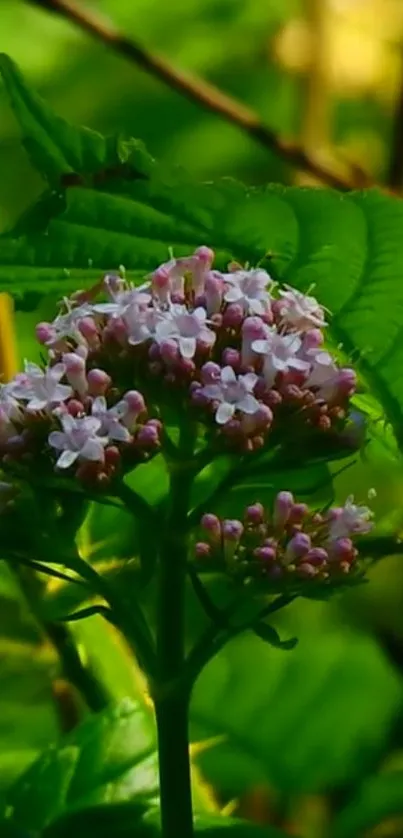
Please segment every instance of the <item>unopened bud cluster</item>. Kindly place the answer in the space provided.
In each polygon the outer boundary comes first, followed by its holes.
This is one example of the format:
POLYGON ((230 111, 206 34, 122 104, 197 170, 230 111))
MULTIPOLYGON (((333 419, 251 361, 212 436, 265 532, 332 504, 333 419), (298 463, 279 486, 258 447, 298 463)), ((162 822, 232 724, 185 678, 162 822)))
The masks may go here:
POLYGON ((37 338, 49 355, 44 368, 27 362, 24 371, 0 389, 0 456, 4 464, 20 459, 32 467, 37 457, 46 453, 50 464, 60 470, 72 469, 80 479, 106 483, 123 463, 129 466, 151 456, 161 447, 165 406, 172 403, 181 416, 205 426, 206 441, 221 439, 239 451, 252 451, 261 447, 270 431, 276 429, 297 435, 308 428, 319 433, 342 428, 355 382, 354 370, 339 367, 324 347, 325 312, 315 299, 287 286, 279 290, 265 270, 230 265, 227 273, 213 269, 214 252, 204 245, 187 257, 173 259, 157 268, 139 288, 132 287, 119 275, 109 275, 90 292, 78 292, 64 304, 54 322, 37 324, 37 338))
POLYGON ((288 583, 292 587, 301 582, 326 581, 349 574, 356 565, 358 553, 353 540, 355 536, 368 532, 371 528, 372 513, 368 507, 356 505, 350 496, 343 507, 335 507, 323 512, 311 512, 304 503, 297 503, 290 492, 282 491, 277 494, 271 513, 259 503, 247 506, 241 520, 221 519, 214 514, 205 514, 201 520, 202 540, 195 544, 195 557, 201 569, 225 570, 233 577, 245 583, 255 581, 274 588, 288 583))

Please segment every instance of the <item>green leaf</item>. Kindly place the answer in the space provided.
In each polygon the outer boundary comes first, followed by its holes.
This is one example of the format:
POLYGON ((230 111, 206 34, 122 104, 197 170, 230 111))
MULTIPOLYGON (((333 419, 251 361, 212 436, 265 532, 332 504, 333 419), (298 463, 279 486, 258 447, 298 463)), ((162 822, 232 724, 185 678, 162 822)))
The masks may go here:
POLYGON ((216 736, 224 736, 224 741, 198 758, 203 775, 220 791, 231 798, 258 784, 269 784, 281 792, 312 793, 349 784, 360 778, 371 760, 379 758, 388 741, 388 736, 399 711, 403 684, 372 639, 347 632, 334 633, 319 622, 315 628, 301 633, 298 645, 289 656, 248 634, 231 643, 203 670, 195 688, 191 707, 192 737, 197 741, 216 736))
POLYGON ((273 647, 284 650, 290 650, 294 649, 298 642, 297 638, 292 638, 288 640, 282 641, 278 633, 275 628, 267 623, 261 621, 253 626, 253 631, 259 638, 273 647))
POLYGON ((17 779, 37 757, 40 751, 59 734, 59 721, 57 707, 52 688, 52 681, 60 676, 59 664, 52 648, 43 645, 43 638, 27 607, 14 576, 4 562, 0 562, 0 648, 1 670, 0 725, 0 788, 1 792, 17 779))
POLYGON ((392 772, 388 771, 365 781, 347 805, 336 817, 331 834, 331 838, 358 838, 367 834, 368 830, 380 824, 384 820, 403 815, 403 771, 392 772))
POLYGON ((87 720, 69 736, 61 747, 52 747, 42 755, 10 792, 7 801, 11 820, 22 828, 40 830, 62 816, 70 812, 102 804, 141 800, 145 797, 150 801, 158 796, 158 775, 154 723, 151 712, 137 702, 126 699, 114 708, 93 716, 87 720))
POLYGON ((195 834, 201 838, 287 838, 284 832, 268 825, 262 827, 249 822, 223 816, 221 817, 197 817, 195 820, 195 834))
POLYGON ((94 835, 98 838, 147 838, 152 838, 158 834, 158 830, 154 825, 144 822, 142 817, 148 809, 148 802, 139 800, 127 803, 116 803, 84 809, 80 811, 68 813, 57 820, 43 831, 42 838, 89 838, 94 835))
POLYGON ((73 127, 63 119, 55 115, 50 107, 33 91, 26 84, 24 78, 17 66, 7 55, 0 54, 0 71, 10 101, 22 131, 23 143, 34 166, 49 183, 55 186, 61 186, 63 176, 66 183, 75 184, 72 175, 83 175, 87 177, 96 173, 119 169, 124 173, 124 166, 130 161, 133 173, 137 172, 138 176, 146 176, 152 166, 153 161, 139 141, 128 141, 122 137, 106 138, 94 131, 84 128, 73 127))

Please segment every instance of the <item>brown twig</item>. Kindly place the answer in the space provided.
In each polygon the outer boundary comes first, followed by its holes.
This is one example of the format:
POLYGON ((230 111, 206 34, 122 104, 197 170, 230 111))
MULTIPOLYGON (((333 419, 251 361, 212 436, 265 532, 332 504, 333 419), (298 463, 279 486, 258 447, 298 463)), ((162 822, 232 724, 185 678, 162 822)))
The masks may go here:
POLYGON ((199 79, 171 66, 166 59, 146 49, 120 32, 109 23, 99 18, 71 0, 26 0, 32 5, 66 18, 120 54, 124 55, 183 95, 235 125, 262 145, 276 153, 296 168, 306 170, 323 182, 335 188, 343 190, 372 185, 371 181, 355 169, 348 172, 342 167, 331 168, 317 160, 298 145, 280 137, 261 121, 260 117, 255 112, 206 81, 199 79))

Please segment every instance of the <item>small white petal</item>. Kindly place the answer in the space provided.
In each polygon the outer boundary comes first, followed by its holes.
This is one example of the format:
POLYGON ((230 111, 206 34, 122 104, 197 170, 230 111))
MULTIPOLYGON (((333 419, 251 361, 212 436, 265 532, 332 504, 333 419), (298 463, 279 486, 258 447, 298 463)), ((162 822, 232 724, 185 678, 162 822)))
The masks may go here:
POLYGON ((258 380, 258 376, 254 373, 248 373, 242 376, 242 383, 248 391, 252 391, 254 388, 258 380))
POLYGON ((58 431, 54 431, 50 433, 48 439, 48 443, 53 447, 59 450, 61 450, 65 447, 66 443, 66 435, 62 432, 58 431))
POLYGON ((263 339, 259 339, 252 342, 252 350, 257 353, 260 354, 265 354, 270 351, 270 342, 267 340, 263 339))
POLYGON ((193 359, 196 349, 196 339, 193 337, 180 337, 178 342, 179 344, 179 349, 181 354, 183 358, 188 359, 193 359))
POLYGON ((260 405, 256 398, 250 394, 247 394, 242 400, 237 403, 237 408, 243 412, 247 414, 252 415, 256 413, 259 409, 260 405))
POLYGON ((85 443, 80 452, 80 457, 91 461, 95 461, 104 462, 104 445, 108 442, 107 438, 100 438, 98 439, 88 439, 85 443))
POLYGON ((231 366, 227 366, 222 369, 221 374, 221 380, 223 384, 227 385, 235 383, 237 380, 236 374, 231 366))
POLYGON ((233 417, 235 410, 235 406, 226 402, 221 403, 219 406, 215 416, 216 422, 221 425, 225 424, 233 417))
POLYGON ((76 461, 78 457, 78 451, 65 450, 58 459, 56 464, 58 468, 63 469, 68 468, 76 461))

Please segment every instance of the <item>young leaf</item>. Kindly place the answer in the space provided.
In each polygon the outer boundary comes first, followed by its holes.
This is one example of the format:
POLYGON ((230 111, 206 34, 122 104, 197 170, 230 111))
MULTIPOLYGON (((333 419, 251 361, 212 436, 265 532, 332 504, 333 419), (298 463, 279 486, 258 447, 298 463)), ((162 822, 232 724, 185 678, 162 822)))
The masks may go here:
POLYGON ((262 621, 253 626, 253 631, 259 638, 275 648, 286 650, 290 650, 294 649, 298 641, 297 638, 292 638, 288 640, 282 641, 278 633, 274 627, 262 621))

